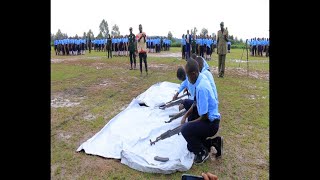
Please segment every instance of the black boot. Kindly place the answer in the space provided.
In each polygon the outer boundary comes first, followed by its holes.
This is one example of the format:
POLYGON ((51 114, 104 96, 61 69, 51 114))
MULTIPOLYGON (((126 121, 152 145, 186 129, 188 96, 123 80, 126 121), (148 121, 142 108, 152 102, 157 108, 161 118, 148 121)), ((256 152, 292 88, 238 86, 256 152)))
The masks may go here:
POLYGON ((204 150, 199 152, 200 153, 196 153, 195 156, 194 163, 197 164, 201 164, 206 161, 209 157, 209 154, 207 149, 205 147, 204 150))
POLYGON ((214 138, 213 141, 212 145, 216 148, 217 151, 216 158, 221 157, 223 153, 223 137, 217 136, 219 137, 214 138))

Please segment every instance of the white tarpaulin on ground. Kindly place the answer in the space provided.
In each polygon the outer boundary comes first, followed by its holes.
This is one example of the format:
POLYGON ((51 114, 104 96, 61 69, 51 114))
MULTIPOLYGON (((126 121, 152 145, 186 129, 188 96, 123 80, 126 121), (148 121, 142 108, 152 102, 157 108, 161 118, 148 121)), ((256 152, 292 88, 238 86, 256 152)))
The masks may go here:
POLYGON ((168 115, 178 113, 178 106, 167 108, 165 110, 159 109, 158 105, 170 101, 178 89, 179 84, 167 82, 162 82, 152 86, 146 91, 133 100, 126 109, 110 120, 99 132, 82 144, 76 151, 84 150, 88 154, 96 155, 108 158, 112 158, 121 159, 121 163, 125 164, 134 169, 145 172, 160 173, 168 174, 178 171, 186 171, 190 169, 193 162, 194 154, 187 151, 187 143, 181 134, 177 134, 166 139, 156 142, 155 145, 150 146, 150 139, 153 141, 163 133, 180 125, 181 117, 169 123, 164 123, 170 119, 168 115), (154 160, 155 156, 170 158, 168 162, 162 162, 154 160), (150 107, 138 105, 143 102, 150 107))

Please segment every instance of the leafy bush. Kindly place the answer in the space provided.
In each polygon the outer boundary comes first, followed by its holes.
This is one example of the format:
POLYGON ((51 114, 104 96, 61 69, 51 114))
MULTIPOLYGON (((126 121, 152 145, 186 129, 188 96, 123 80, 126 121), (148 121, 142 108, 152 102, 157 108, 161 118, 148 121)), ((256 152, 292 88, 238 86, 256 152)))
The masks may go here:
POLYGON ((173 42, 171 45, 171 47, 181 47, 181 43, 179 42, 173 42))

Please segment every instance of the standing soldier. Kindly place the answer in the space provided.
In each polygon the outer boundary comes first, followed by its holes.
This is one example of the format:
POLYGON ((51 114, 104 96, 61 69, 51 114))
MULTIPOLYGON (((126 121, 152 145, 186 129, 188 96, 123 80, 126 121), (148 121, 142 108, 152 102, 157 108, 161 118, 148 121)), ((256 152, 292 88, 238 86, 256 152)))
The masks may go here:
POLYGON ((192 43, 191 41, 192 47, 192 54, 196 53, 196 43, 195 34, 193 34, 192 37, 192 43))
POLYGON ((181 41, 181 45, 182 47, 181 46, 182 55, 182 59, 185 59, 185 37, 183 33, 181 41))
POLYGON ((112 40, 110 34, 108 34, 107 43, 106 47, 107 49, 107 56, 109 59, 109 55, 112 59, 112 50, 111 52, 112 48, 112 40))
POLYGON ((56 55, 58 55, 58 47, 57 49, 58 45, 58 40, 54 40, 54 50, 56 55))
POLYGON ((186 43, 186 52, 185 50, 186 54, 186 59, 189 59, 190 58, 190 54, 191 40, 191 35, 189 34, 189 30, 187 30, 187 33, 185 37, 186 41, 185 39, 186 43))
POLYGON ((136 65, 135 50, 136 49, 135 46, 135 36, 132 32, 132 27, 129 28, 130 33, 128 38, 129 44, 128 48, 129 52, 130 60, 131 67, 130 70, 132 70, 132 68, 133 70, 132 65, 134 61, 134 68, 135 70, 136 69, 136 65))
POLYGON ((91 35, 89 35, 88 39, 88 43, 89 53, 91 53, 91 46, 92 48, 91 39, 91 35))
POLYGON ((221 22, 220 25, 221 30, 218 31, 217 40, 217 53, 219 57, 218 60, 218 70, 219 74, 218 77, 222 77, 223 79, 225 67, 225 62, 227 51, 228 33, 229 32, 224 29, 224 22, 221 22))
POLYGON ((146 40, 147 36, 146 38, 146 33, 142 31, 142 26, 140 23, 139 28, 139 32, 141 32, 136 35, 137 43, 137 50, 136 50, 139 54, 140 66, 140 70, 141 74, 140 74, 142 77, 142 59, 145 65, 146 75, 148 75, 147 60, 147 55, 146 40))

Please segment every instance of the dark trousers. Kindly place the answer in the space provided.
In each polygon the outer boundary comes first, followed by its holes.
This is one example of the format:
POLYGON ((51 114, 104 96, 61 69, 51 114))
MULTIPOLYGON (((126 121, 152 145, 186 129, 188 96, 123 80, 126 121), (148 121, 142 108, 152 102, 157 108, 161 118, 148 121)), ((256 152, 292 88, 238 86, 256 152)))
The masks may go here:
POLYGON ((263 50, 261 45, 258 45, 258 55, 262 56, 262 50, 263 50))
POLYGON ((188 43, 186 44, 185 53, 185 58, 188 59, 190 58, 190 44, 188 43))
POLYGON ((196 53, 196 46, 192 46, 192 54, 196 53))
POLYGON ((145 69, 147 73, 148 72, 147 63, 147 54, 145 53, 139 53, 140 65, 140 71, 142 74, 142 59, 145 65, 145 69))
MULTIPOLYGON (((189 122, 185 123, 181 129, 181 133, 187 142, 187 147, 190 152, 194 152, 195 154, 199 154, 199 153, 204 151, 205 147, 208 151, 210 151, 210 147, 213 145, 214 141, 213 139, 207 139, 207 137, 211 137, 215 135, 218 132, 220 120, 216 118, 212 123, 208 120, 204 120, 193 122, 188 119, 189 122)), ((197 109, 196 107, 193 108, 197 109)))
POLYGON ((252 55, 255 56, 253 55, 257 55, 257 46, 255 44, 253 47, 253 51, 252 55))
POLYGON ((185 51, 186 45, 183 45, 182 50, 182 59, 185 59, 185 51))
POLYGON ((112 53, 111 48, 110 46, 107 50, 107 55, 109 59, 109 55, 112 59, 112 53))
MULTIPOLYGON (((185 109, 187 110, 185 111, 188 111, 192 105, 194 101, 195 100, 186 99, 181 103, 183 104, 185 109)), ((193 108, 192 114, 188 117, 188 121, 191 121, 197 119, 199 117, 198 113, 197 108, 193 108)))
MULTIPOLYGON (((135 52, 134 51, 130 51, 129 57, 130 55, 130 60, 131 67, 132 69, 132 65, 134 61, 134 67, 136 67, 136 63, 135 52)), ((140 63, 141 65, 141 62, 140 63)))
POLYGON ((200 46, 200 56, 203 57, 204 57, 204 46, 200 46))
POLYGON ((225 55, 220 55, 219 53, 218 58, 218 70, 219 76, 223 76, 222 77, 224 76, 225 67, 225 63, 226 55, 224 54, 225 55))

